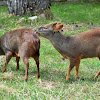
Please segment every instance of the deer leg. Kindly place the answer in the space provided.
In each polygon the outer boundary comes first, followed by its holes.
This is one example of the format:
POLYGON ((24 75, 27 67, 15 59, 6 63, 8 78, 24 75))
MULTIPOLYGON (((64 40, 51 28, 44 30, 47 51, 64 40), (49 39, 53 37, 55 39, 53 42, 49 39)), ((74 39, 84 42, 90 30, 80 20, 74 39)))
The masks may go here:
POLYGON ((20 57, 16 57, 17 67, 18 70, 19 68, 19 61, 20 57))
POLYGON ((5 65, 2 71, 3 73, 6 69, 6 67, 10 60, 12 56, 13 56, 11 52, 9 52, 6 54, 6 58, 5 65))
POLYGON ((79 66, 77 66, 79 65, 75 66, 76 71, 76 75, 75 79, 77 79, 79 77, 78 74, 79 66))
POLYGON ((29 80, 28 79, 28 72, 29 64, 28 57, 27 59, 26 57, 22 59, 24 63, 26 68, 25 75, 25 81, 29 80))
POLYGON ((66 78, 67 82, 68 81, 70 77, 70 73, 74 66, 75 66, 74 61, 70 59, 70 67, 69 65, 67 75, 66 78))
POLYGON ((75 67, 76 71, 76 75, 75 79, 76 79, 80 76, 78 76, 78 72, 79 68, 80 60, 77 60, 76 66, 75 67))
POLYGON ((39 78, 40 77, 39 68, 39 57, 35 57, 34 59, 36 63, 37 67, 37 77, 39 78))
POLYGON ((95 79, 100 75, 100 71, 95 75, 94 79, 95 79))

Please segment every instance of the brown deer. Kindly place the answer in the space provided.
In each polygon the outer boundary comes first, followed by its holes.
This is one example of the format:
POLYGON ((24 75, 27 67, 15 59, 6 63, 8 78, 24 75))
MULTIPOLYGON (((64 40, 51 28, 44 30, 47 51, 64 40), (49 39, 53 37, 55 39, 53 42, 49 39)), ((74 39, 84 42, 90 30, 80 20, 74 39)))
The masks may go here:
MULTIPOLYGON (((100 60, 100 29, 96 29, 87 31, 80 34, 73 35, 67 36, 62 35, 59 31, 60 30, 63 28, 63 24, 62 24, 59 22, 55 22, 51 23, 39 28, 36 30, 36 34, 37 34, 50 40, 50 41, 56 50, 65 58, 69 59, 70 63, 70 66, 68 68, 68 72, 66 78, 66 80, 69 80, 71 70, 72 70, 75 65, 76 71, 76 75, 75 79, 79 78, 78 77, 78 73, 80 61, 81 59, 88 58, 98 57, 100 60)), ((95 78, 100 74, 100 71, 99 74, 96 75, 95 78)))
POLYGON ((22 59, 24 63, 26 68, 25 77, 25 81, 27 81, 28 77, 28 73, 29 63, 28 59, 31 57, 35 59, 33 60, 35 60, 37 65, 37 69, 38 75, 37 73, 38 78, 40 77, 39 70, 39 52, 40 44, 40 40, 36 34, 34 34, 33 30, 29 29, 17 29, 19 30, 14 30, 10 32, 6 33, 2 36, 1 35, 0 42, 0 55, 4 55, 6 56, 6 60, 5 65, 2 71, 3 73, 6 69, 6 67, 8 63, 12 57, 16 57, 17 65, 17 69, 19 69, 19 61, 20 57, 22 59))

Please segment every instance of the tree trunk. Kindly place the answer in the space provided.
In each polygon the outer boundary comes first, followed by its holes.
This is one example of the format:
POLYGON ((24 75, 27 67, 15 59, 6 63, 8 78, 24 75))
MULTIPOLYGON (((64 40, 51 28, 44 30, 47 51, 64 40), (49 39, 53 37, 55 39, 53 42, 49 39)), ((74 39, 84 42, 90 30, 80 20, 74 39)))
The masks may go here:
POLYGON ((22 15, 26 13, 27 4, 27 0, 9 0, 7 1, 8 7, 8 12, 15 15, 22 15))
POLYGON ((40 14, 46 10, 49 9, 50 11, 51 1, 52 0, 8 0, 7 5, 8 3, 8 12, 15 15, 21 15, 29 13, 27 12, 30 11, 31 15, 40 14))
POLYGON ((36 0, 36 5, 33 11, 33 14, 37 13, 40 14, 47 9, 50 9, 51 4, 51 0, 36 0))

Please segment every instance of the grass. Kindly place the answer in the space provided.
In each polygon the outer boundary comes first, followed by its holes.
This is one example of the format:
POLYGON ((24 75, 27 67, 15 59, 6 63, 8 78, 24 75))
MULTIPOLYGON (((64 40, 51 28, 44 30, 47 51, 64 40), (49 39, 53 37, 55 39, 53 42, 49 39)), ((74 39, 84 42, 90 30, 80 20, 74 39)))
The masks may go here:
POLYGON ((52 10, 54 13, 56 8, 57 8, 55 15, 56 16, 60 18, 62 18, 60 19, 67 23, 72 23, 70 22, 74 23, 72 22, 77 23, 86 23, 84 24, 89 23, 93 23, 99 25, 100 25, 99 16, 100 18, 100 11, 99 7, 100 9, 99 5, 100 3, 84 3, 78 4, 80 3, 74 4, 67 4, 67 6, 65 2, 62 7, 62 4, 55 4, 57 5, 53 7, 52 10))
MULTIPOLYGON (((65 81, 68 68, 69 62, 68 60, 63 61, 61 55, 56 51, 48 40, 41 37, 40 36, 41 41, 40 58, 40 71, 41 75, 40 79, 37 79, 37 70, 36 65, 34 60, 32 59, 29 60, 30 64, 29 73, 29 77, 28 82, 24 82, 25 71, 25 67, 21 59, 20 62, 20 68, 17 72, 16 67, 16 65, 15 58, 12 58, 7 67, 7 71, 4 73, 1 72, 3 68, 5 61, 5 57, 0 56, 0 100, 99 100, 100 98, 100 77, 98 77, 95 81, 94 78, 95 74, 100 70, 100 63, 98 59, 97 58, 87 59, 81 60, 81 62, 79 72, 79 77, 81 77, 77 80, 75 80, 75 70, 74 68, 71 72, 70 79, 68 82, 65 81), (84 80, 81 79, 84 78, 84 80)), ((28 28, 35 29, 40 26, 49 23, 53 21, 59 21, 63 23, 64 25, 64 35, 71 35, 79 33, 88 30, 92 28, 99 27, 100 25, 100 6, 99 8, 100 3, 95 2, 97 3, 92 2, 94 3, 76 3, 78 4, 72 3, 71 4, 67 3, 53 4, 51 8, 52 11, 54 15, 54 19, 52 20, 46 20, 45 18, 41 18, 34 21, 27 20, 27 16, 22 16, 26 18, 23 21, 19 20, 23 17, 9 15, 7 11, 7 7, 0 7, 0 35, 1 37, 4 33, 14 29, 23 28, 28 28)))

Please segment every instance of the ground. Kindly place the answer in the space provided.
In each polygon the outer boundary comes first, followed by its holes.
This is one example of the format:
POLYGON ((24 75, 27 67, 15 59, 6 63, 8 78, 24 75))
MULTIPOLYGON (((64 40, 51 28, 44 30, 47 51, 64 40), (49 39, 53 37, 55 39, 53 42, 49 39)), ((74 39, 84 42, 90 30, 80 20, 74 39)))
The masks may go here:
MULTIPOLYGON (((0 57, 0 100, 30 100, 99 100, 100 98, 100 75, 95 81, 94 78, 95 74, 100 70, 100 63, 99 59, 95 58, 81 60, 81 62, 79 72, 79 79, 75 80, 75 68, 71 71, 70 80, 66 82, 66 76, 69 64, 69 60, 62 60, 62 56, 56 51, 48 40, 44 38, 40 37, 41 42, 40 55, 40 77, 38 80, 37 75, 37 70, 35 62, 33 59, 30 59, 29 77, 28 82, 24 82, 25 71, 25 67, 21 59, 20 62, 20 69, 16 71, 16 65, 15 58, 12 58, 7 67, 7 69, 5 73, 1 72, 3 68, 5 61, 5 57, 3 56, 0 57)), ((59 21, 63 23, 64 25, 64 29, 63 35, 72 35, 88 30, 95 28, 99 28, 100 26, 100 3, 98 2, 92 3, 62 3, 52 4, 51 10, 53 13, 54 18, 51 20, 47 20, 44 18, 39 18, 33 21, 29 20, 27 16, 15 16, 8 14, 7 9, 7 7, 0 7, 0 36, 1 36, 6 32, 10 31, 11 30, 22 28, 30 28, 34 30, 41 26, 45 24, 47 24, 53 21, 59 21), (19 20, 23 17, 25 17, 25 19, 23 20, 19 20)))

